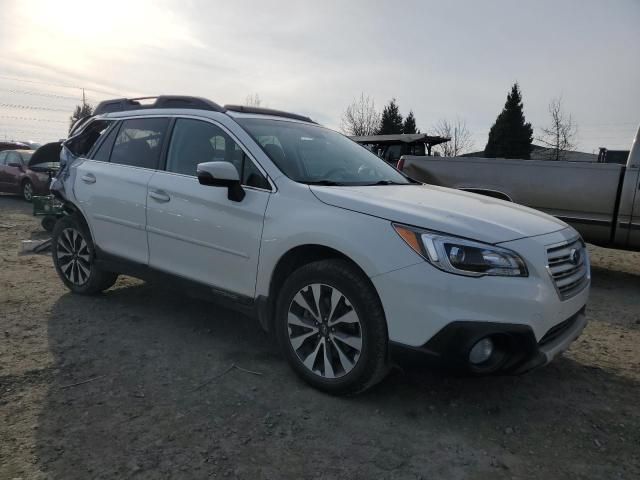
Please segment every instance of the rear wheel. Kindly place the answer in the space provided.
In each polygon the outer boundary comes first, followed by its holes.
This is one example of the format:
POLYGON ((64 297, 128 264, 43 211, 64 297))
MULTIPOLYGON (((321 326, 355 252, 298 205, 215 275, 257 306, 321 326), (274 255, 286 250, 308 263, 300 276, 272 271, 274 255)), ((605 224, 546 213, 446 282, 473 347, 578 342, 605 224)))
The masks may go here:
POLYGON ((34 190, 32 182, 29 180, 25 180, 22 184, 22 195, 24 199, 28 202, 30 202, 33 200, 33 196, 34 190))
POLYGON ((52 252, 54 265, 58 274, 64 283, 72 292, 82 294, 95 294, 107 289, 113 285, 117 279, 117 274, 100 270, 95 263, 94 245, 89 233, 82 223, 74 216, 65 216, 58 220, 55 225, 52 236, 52 252))
POLYGON ((381 380, 387 372, 387 339, 386 324, 382 307, 373 287, 359 270, 344 260, 323 260, 306 265, 294 272, 284 283, 278 297, 276 312, 276 334, 284 354, 293 368, 306 382, 319 389, 332 394, 354 394, 365 390, 381 380))

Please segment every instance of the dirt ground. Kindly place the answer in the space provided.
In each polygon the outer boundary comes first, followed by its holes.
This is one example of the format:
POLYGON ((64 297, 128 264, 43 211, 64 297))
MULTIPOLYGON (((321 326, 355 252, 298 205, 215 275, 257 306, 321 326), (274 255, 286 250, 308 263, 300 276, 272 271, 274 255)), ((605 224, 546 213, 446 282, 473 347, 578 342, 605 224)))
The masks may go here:
POLYGON ((15 197, 0 196, 0 479, 77 478, 327 478, 462 479, 567 478, 640 479, 640 254, 592 248, 593 286, 588 312, 590 322, 584 334, 563 357, 544 368, 520 377, 455 378, 433 371, 394 371, 381 385, 355 398, 334 398, 312 390, 297 379, 255 321, 213 305, 176 294, 169 285, 150 285, 122 276, 114 288, 95 298, 71 295, 57 278, 50 257, 42 255, 18 256, 20 240, 44 237, 37 220, 30 216, 30 206, 15 197))

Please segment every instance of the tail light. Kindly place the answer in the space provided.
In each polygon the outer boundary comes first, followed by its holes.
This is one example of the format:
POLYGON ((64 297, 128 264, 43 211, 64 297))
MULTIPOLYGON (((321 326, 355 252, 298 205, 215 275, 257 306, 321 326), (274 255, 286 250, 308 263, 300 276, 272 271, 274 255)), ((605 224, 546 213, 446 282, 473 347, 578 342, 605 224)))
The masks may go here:
POLYGON ((401 171, 402 171, 404 166, 405 160, 404 156, 403 158, 402 156, 398 161, 396 168, 401 171))

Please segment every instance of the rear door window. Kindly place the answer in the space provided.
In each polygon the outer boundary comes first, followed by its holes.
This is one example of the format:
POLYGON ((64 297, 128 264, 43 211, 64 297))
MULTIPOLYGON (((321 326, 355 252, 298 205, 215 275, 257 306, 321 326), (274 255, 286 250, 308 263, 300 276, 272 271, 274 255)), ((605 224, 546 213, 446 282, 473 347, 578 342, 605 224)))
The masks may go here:
POLYGON ((6 163, 7 152, 0 152, 0 165, 5 165, 6 163))
POLYGON ((169 118, 145 118, 143 119, 132 119, 123 121, 117 135, 111 152, 110 161, 114 163, 142 168, 157 169, 164 139, 169 123, 169 118))

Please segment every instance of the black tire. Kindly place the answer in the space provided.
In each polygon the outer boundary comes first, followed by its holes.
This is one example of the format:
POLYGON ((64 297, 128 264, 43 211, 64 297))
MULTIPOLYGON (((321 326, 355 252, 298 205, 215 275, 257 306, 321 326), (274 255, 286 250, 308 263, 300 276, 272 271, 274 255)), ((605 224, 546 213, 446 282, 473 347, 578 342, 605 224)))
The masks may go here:
MULTIPOLYGON (((354 266, 347 261, 336 259, 330 259, 315 262, 302 266, 288 277, 282 286, 277 299, 274 329, 282 352, 296 373, 306 382, 316 388, 333 395, 351 395, 359 393, 371 387, 383 379, 388 371, 388 337, 384 312, 376 291, 367 278, 354 266), (332 292, 335 288, 350 305, 346 307, 354 311, 357 317, 361 348, 359 356, 349 371, 344 369, 338 378, 326 378, 322 371, 314 372, 305 365, 292 344, 290 337, 293 327, 289 327, 289 309, 294 307, 294 297, 304 289, 318 284, 332 292)), ((336 343, 333 339, 333 344, 329 346, 329 356, 337 357, 336 343)), ((317 339, 322 335, 326 335, 326 327, 323 334, 320 330, 309 340, 317 345, 317 339)), ((327 295, 320 293, 319 297, 326 299, 327 295)), ((322 345, 322 351, 326 354, 326 346, 322 345)), ((322 318, 322 311, 317 311, 318 316, 322 318)), ((328 321, 331 326, 331 318, 325 317, 328 321)), ((333 366, 329 371, 334 374, 333 366)), ((334 319, 338 313, 334 310, 334 319)))
POLYGON ((57 219, 55 216, 51 215, 47 215, 45 216, 44 216, 41 222, 41 226, 42 226, 44 230, 50 233, 53 232, 57 219))
POLYGON ((32 182, 27 179, 22 182, 21 187, 21 193, 24 200, 28 202, 32 202, 33 198, 33 195, 34 191, 32 182))
POLYGON ((95 265, 95 250, 91 236, 84 224, 74 215, 68 215, 57 220, 52 233, 52 255, 55 268, 59 276, 67 288, 74 293, 88 295, 97 294, 111 287, 117 279, 118 275, 114 273, 101 270, 95 265))

